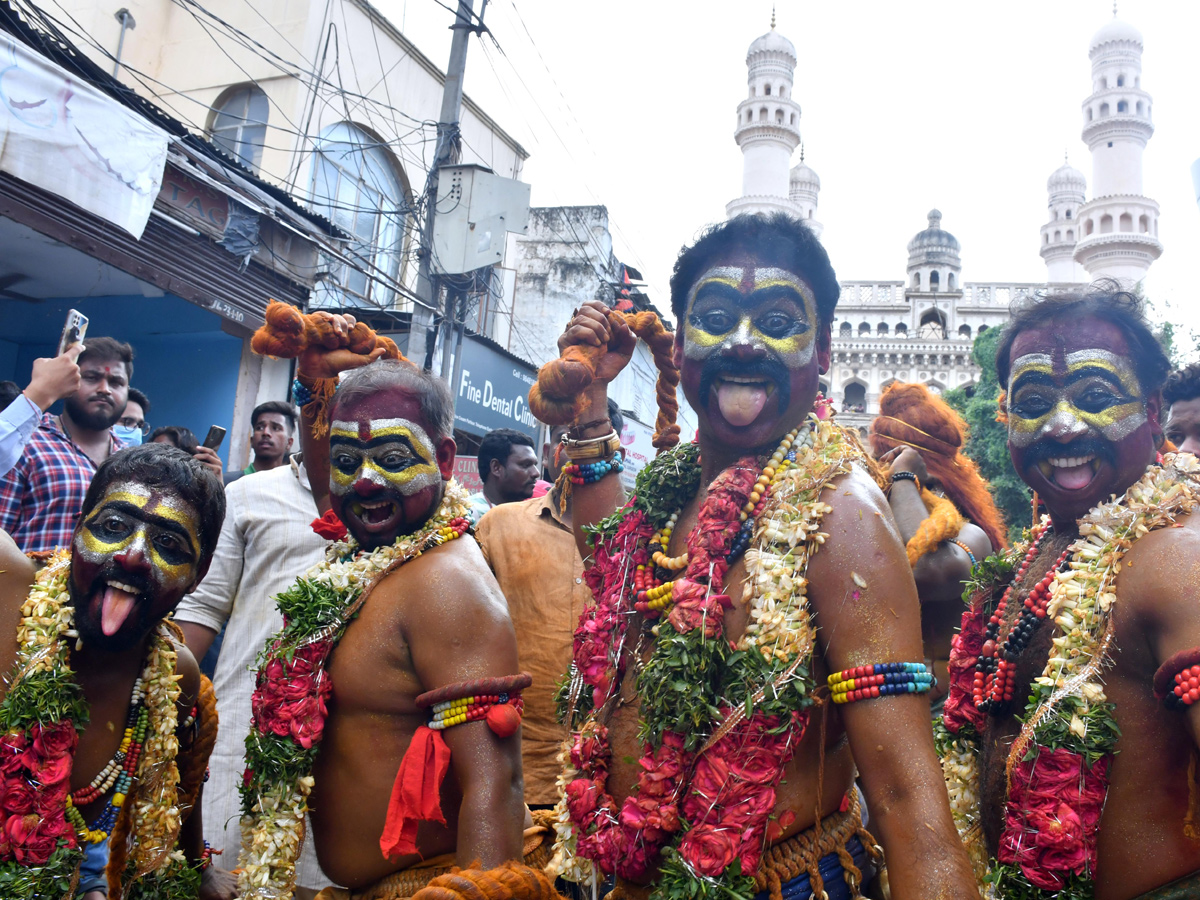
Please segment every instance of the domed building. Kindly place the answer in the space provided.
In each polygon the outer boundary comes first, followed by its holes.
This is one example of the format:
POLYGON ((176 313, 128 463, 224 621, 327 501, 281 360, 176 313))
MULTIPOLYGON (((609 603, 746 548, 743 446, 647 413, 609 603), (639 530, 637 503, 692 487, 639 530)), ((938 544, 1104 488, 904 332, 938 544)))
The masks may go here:
MULTIPOLYGON (((1049 219, 1041 228, 1040 254, 1047 266, 1047 282, 963 282, 960 241, 942 226, 942 213, 935 208, 928 213, 927 226, 909 240, 906 278, 902 281, 844 281, 833 327, 832 362, 821 388, 834 401, 843 423, 865 428, 877 413, 880 393, 892 381, 921 382, 937 393, 974 383, 979 373, 970 356, 974 338, 985 329, 1002 326, 1008 319, 1010 302, 1021 296, 1109 276, 1136 284, 1163 250, 1158 238, 1158 205, 1142 194, 1142 153, 1153 131, 1150 95, 1140 87, 1143 38, 1135 27, 1115 18, 1096 31, 1089 43, 1093 90, 1084 102, 1083 138, 1092 156, 1092 200, 1087 200, 1088 179, 1066 161, 1047 180, 1049 219)), ((793 44, 776 30, 773 14, 770 31, 752 41, 747 55, 748 93, 738 107, 735 138, 743 153, 743 195, 727 204, 727 213, 788 211, 821 235, 822 227, 816 218, 821 181, 805 160, 800 128, 800 107, 792 94, 797 57, 793 44), (799 163, 790 166, 798 147, 799 163)))

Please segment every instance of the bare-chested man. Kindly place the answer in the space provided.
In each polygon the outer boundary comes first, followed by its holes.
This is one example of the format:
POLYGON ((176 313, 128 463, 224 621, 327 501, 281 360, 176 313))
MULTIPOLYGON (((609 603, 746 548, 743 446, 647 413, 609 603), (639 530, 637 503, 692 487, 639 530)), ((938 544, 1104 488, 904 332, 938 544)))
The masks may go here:
POLYGON ((113 454, 99 466, 87 492, 69 553, 57 554, 40 574, 5 533, 0 535, 0 671, 5 672, 0 710, 0 805, 6 822, 0 844, 0 877, 5 898, 59 897, 79 866, 78 896, 92 900, 140 889, 147 880, 165 896, 235 897, 232 876, 211 866, 195 872, 205 859, 198 796, 215 733, 215 720, 197 722, 196 707, 201 694, 201 673, 176 628, 163 623, 186 593, 194 589, 207 571, 224 515, 224 489, 209 469, 177 449, 149 444, 113 454), (178 836, 182 857, 164 857, 178 836), (109 834, 116 830, 123 838, 110 849, 109 834), (176 755, 170 735, 173 722, 178 742, 176 755))
POLYGON ((1047 507, 1050 517, 998 567, 991 566, 956 639, 945 723, 958 737, 948 744, 948 781, 953 799, 964 792, 983 794, 981 810, 962 802, 960 823, 972 843, 971 816, 981 814, 982 853, 996 880, 998 897, 1184 898, 1200 895, 1200 838, 1195 829, 1196 784, 1190 772, 1200 741, 1200 710, 1190 710, 1189 679, 1200 658, 1200 521, 1190 514, 1200 490, 1200 473, 1191 454, 1170 455, 1156 466, 1156 445, 1161 443, 1160 388, 1169 367, 1135 297, 1103 283, 1082 294, 1052 296, 1016 308, 997 348, 997 371, 1007 393, 1008 442, 1014 468, 1047 507), (978 766, 978 793, 970 772, 978 766))
MULTIPOLYGON (((320 751, 312 770, 311 819, 319 862, 329 878, 357 892, 425 861, 427 878, 440 872, 428 862, 444 856, 488 868, 522 856, 524 822, 519 735, 502 736, 481 715, 443 729, 438 708, 417 698, 440 689, 447 699, 462 700, 473 692, 458 687, 479 679, 511 680, 518 668, 516 641, 503 598, 474 540, 464 533, 465 493, 451 478, 455 454, 452 403, 446 384, 405 362, 357 355, 344 350, 309 350, 299 361, 299 381, 320 393, 320 383, 348 370, 328 408, 329 435, 314 435, 315 416, 321 404, 301 395, 301 440, 318 510, 334 510, 356 543, 341 558, 351 568, 379 553, 399 552, 398 560, 366 575, 365 600, 337 638, 324 672, 333 683, 320 751), (440 811, 412 807, 414 794, 436 794, 441 772, 440 811)), ((392 879, 369 896, 409 896, 412 879, 392 879)), ((329 323, 343 336, 354 320, 330 316, 329 323)), ((503 704, 509 697, 498 690, 489 702, 503 704)), ((262 714, 256 705, 256 727, 262 727, 262 714)), ((510 698, 519 706, 519 687, 510 698)), ((328 888, 322 895, 345 896, 328 888)))
MULTIPOLYGON (((576 635, 575 729, 583 728, 572 753, 564 806, 574 826, 575 851, 613 872, 629 896, 642 897, 653 883, 670 896, 708 896, 712 879, 735 895, 782 888, 786 897, 858 897, 874 841, 860 831, 853 776, 858 765, 872 828, 885 849, 892 896, 898 900, 976 897, 971 870, 955 836, 930 732, 917 593, 884 495, 862 467, 862 452, 840 429, 808 416, 830 357, 830 326, 839 288, 824 249, 802 223, 781 215, 738 217, 712 229, 677 259, 670 289, 678 323, 674 350, 685 395, 699 417, 699 473, 694 449, 678 448, 656 484, 646 485, 657 503, 681 503, 675 520, 606 542, 595 554, 581 527, 598 523, 626 503, 617 477, 589 473, 574 485, 574 527, 598 594, 576 635), (798 511, 812 514, 822 535, 808 541, 798 511), (868 666, 850 693, 851 672, 828 687, 828 675, 868 666), (628 594, 620 579, 641 565, 628 594), (679 710, 674 694, 696 700, 679 710)), ((585 461, 611 429, 606 414, 607 384, 627 365, 635 342, 625 321, 590 302, 570 321, 559 348, 597 347, 595 375, 564 447, 570 457, 585 461)), ((627 529, 642 516, 641 497, 622 516, 627 529)), ((559 862, 569 866, 570 844, 560 846, 559 862)), ((664 507, 646 514, 664 518, 674 511, 664 507)))

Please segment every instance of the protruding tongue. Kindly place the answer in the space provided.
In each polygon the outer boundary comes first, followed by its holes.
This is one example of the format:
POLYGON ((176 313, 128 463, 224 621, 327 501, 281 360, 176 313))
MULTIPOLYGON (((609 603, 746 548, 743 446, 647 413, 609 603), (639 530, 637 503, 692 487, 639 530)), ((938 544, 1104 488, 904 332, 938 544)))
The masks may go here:
POLYGON ((105 591, 102 602, 102 631, 107 637, 115 634, 120 628, 128 616, 132 609, 137 595, 120 590, 109 585, 105 591))
POLYGON ((738 427, 749 425, 759 416, 768 397, 764 384, 743 384, 727 382, 721 382, 717 389, 717 399, 722 416, 731 424, 738 427))
POLYGON ((1054 472, 1054 480, 1058 486, 1068 490, 1077 490, 1087 486, 1093 478, 1094 473, 1091 463, 1087 462, 1081 465, 1069 467, 1055 467, 1054 472))

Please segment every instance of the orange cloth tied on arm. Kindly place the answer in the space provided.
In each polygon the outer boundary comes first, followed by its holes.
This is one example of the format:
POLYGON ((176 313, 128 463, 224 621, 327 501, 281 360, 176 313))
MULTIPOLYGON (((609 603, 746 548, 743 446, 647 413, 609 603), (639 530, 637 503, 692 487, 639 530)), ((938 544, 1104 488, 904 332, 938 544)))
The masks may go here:
POLYGON ((440 789, 448 769, 451 751, 439 733, 424 724, 417 728, 403 758, 393 786, 384 827, 380 840, 380 850, 387 859, 418 853, 416 841, 418 825, 420 821, 432 821, 447 824, 440 805, 440 789))

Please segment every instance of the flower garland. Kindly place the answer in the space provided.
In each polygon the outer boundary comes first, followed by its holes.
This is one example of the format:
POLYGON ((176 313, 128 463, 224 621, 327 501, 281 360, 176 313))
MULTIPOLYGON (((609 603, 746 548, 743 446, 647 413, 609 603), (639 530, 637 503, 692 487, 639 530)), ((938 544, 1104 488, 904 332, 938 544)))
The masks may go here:
POLYGON ((1010 581, 1029 546, 1028 540, 979 564, 967 592, 970 604, 951 649, 950 688, 942 720, 935 729, 954 818, 982 885, 990 885, 996 898, 1083 900, 1091 897, 1100 818, 1108 789, 1108 772, 1118 739, 1114 706, 1105 693, 1102 676, 1111 663, 1116 577, 1125 553, 1146 533, 1171 524, 1200 505, 1200 463, 1191 454, 1168 455, 1161 466, 1152 466, 1121 498, 1097 506, 1079 521, 1079 538, 1071 544, 1069 567, 1053 576, 1046 615, 1056 623, 1052 649, 1042 674, 1034 679, 1021 730, 1009 755, 1009 785, 1004 824, 996 860, 988 860, 980 823, 979 738, 986 718, 972 700, 976 661, 983 648, 985 620, 998 587, 1010 581))
MULTIPOLYGON (((0 808, 4 822, 0 843, 0 897, 27 898, 65 895, 84 856, 79 844, 92 834, 70 802, 69 783, 78 736, 88 722, 88 706, 69 666, 70 641, 77 638, 67 582, 70 568, 70 552, 60 549, 39 573, 22 609, 17 635, 18 650, 10 687, 0 709, 0 808)), ((180 884, 192 884, 197 873, 164 858, 175 845, 181 823, 176 794, 178 768, 176 653, 164 624, 154 636, 141 677, 145 690, 148 719, 146 743, 138 765, 130 815, 134 844, 124 877, 133 882, 129 898, 170 897, 180 884), (153 880, 141 878, 159 868, 153 880)))
POLYGON ((789 436, 759 476, 755 459, 740 460, 711 484, 688 542, 686 570, 670 587, 670 611, 639 638, 654 642, 649 659, 636 675, 645 747, 636 788, 619 807, 606 788, 611 751, 604 723, 615 704, 627 656, 639 661, 639 650, 627 646, 629 625, 651 556, 652 537, 663 530, 700 488, 699 450, 695 443, 664 452, 639 474, 633 500, 593 530, 594 563, 585 575, 596 602, 585 610, 575 635, 573 676, 560 695, 560 707, 574 732, 563 750, 569 765, 560 781, 555 869, 565 878, 595 884, 597 870, 639 880, 662 865, 655 896, 661 900, 755 894, 753 880, 767 839, 781 832, 791 822, 771 821, 777 786, 806 725, 813 684, 809 664, 814 643, 804 575, 809 560, 825 539, 819 524, 830 507, 820 499, 833 477, 846 472, 861 453, 836 427, 813 416, 804 425, 805 437, 789 436), (751 617, 745 633, 735 645, 723 635, 723 614, 732 601, 722 592, 729 554, 748 510, 754 513, 744 593, 751 617))
POLYGON ((295 886, 295 864, 303 844, 307 799, 315 783, 311 773, 322 736, 332 684, 324 665, 367 591, 381 576, 427 551, 459 536, 466 530, 467 494, 456 481, 449 481, 439 508, 420 530, 374 550, 361 552, 352 537, 332 543, 327 549, 325 562, 315 566, 275 599, 284 618, 284 626, 260 655, 255 691, 252 696, 252 728, 246 739, 246 766, 242 786, 242 845, 239 860, 239 887, 242 900, 273 900, 290 897, 295 886))

